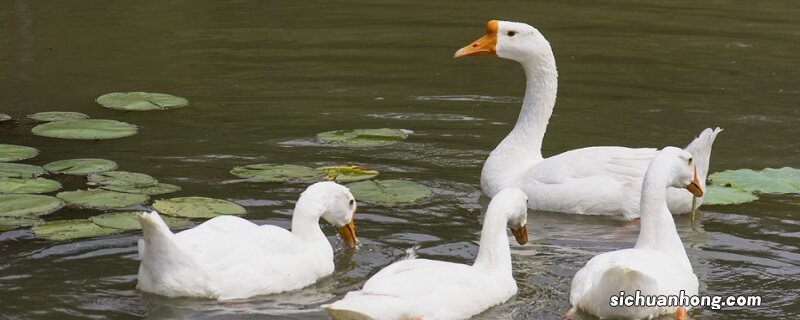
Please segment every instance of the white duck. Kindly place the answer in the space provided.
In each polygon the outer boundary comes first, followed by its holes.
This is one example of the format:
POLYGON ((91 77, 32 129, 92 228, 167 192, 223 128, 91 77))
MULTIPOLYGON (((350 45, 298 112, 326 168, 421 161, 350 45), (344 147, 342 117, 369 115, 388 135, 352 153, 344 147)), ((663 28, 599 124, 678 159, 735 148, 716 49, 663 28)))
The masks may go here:
MULTIPOLYGON (((622 214, 630 220, 639 216, 639 196, 642 178, 649 162, 658 151, 651 148, 591 147, 572 150, 544 159, 541 152, 543 138, 556 101, 558 75, 554 56, 549 43, 538 30, 528 24, 493 20, 487 24, 486 35, 456 52, 454 57, 490 55, 517 61, 523 66, 527 80, 526 90, 521 112, 514 128, 508 135, 491 153, 484 165, 481 176, 482 191, 491 197, 504 188, 515 187, 522 189, 530 198, 529 207, 538 210, 584 214, 616 215, 622 214)), ((701 183, 704 187, 712 145, 716 136, 722 130, 718 128, 705 130, 685 149, 694 155, 701 183)), ((667 202, 672 213, 677 214, 691 212, 692 195, 688 192, 680 189, 670 189, 667 202)), ((698 206, 703 202, 700 197, 697 201, 698 206)))
POLYGON ((347 188, 332 182, 321 182, 309 186, 301 195, 294 209, 291 231, 272 225, 259 226, 239 217, 231 216, 216 217, 192 229, 174 235, 156 212, 141 213, 139 217, 143 230, 143 239, 139 241, 139 253, 142 259, 138 275, 137 289, 171 297, 185 296, 209 298, 221 300, 237 299, 298 289, 311 284, 334 271, 333 249, 319 226, 319 219, 322 218, 337 227, 342 238, 347 244, 353 246, 357 243, 353 221, 356 205, 354 198, 347 188))
POLYGON ((633 295, 638 289, 641 295, 678 295, 682 289, 686 296, 698 295, 698 279, 693 270, 682 243, 667 205, 667 189, 683 187, 699 198, 703 193, 691 153, 674 147, 667 147, 657 154, 648 167, 644 180, 641 201, 641 230, 634 248, 614 251, 600 254, 592 258, 573 278, 569 300, 573 307, 567 315, 574 314, 577 307, 601 318, 625 318, 632 319, 651 318, 670 313, 686 314, 686 307, 614 307, 610 306, 612 296, 618 296, 622 290, 627 295, 633 295))
POLYGON ((381 270, 367 281, 361 290, 349 292, 342 300, 323 306, 333 319, 378 319, 382 320, 403 319, 462 319, 471 317, 493 306, 505 302, 517 292, 517 285, 512 276, 512 264, 508 238, 505 231, 506 226, 510 227, 519 244, 527 243, 527 211, 525 194, 518 189, 507 189, 499 192, 490 203, 485 215, 477 258, 472 266, 456 263, 424 259, 410 259, 397 262, 381 270))

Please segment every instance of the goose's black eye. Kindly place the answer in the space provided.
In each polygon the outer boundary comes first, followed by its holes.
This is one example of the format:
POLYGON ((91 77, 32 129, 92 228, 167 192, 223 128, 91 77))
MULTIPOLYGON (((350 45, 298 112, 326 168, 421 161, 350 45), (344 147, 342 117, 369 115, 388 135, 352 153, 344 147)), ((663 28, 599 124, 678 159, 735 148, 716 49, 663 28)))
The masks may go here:
POLYGON ((507 36, 512 37, 516 35, 516 32, 514 31, 508 31, 507 34, 507 36))
POLYGON ((692 164, 692 160, 694 159, 690 158, 688 160, 688 164, 691 165, 692 164))
POLYGON ((350 199, 349 201, 349 205, 352 207, 354 204, 354 199, 350 199))

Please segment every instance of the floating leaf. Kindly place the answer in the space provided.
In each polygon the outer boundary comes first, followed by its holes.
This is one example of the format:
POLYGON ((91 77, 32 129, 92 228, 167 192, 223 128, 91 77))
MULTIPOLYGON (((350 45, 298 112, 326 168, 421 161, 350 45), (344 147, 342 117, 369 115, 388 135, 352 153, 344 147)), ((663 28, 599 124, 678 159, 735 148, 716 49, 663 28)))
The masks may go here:
POLYGON ((12 217, 0 216, 0 231, 7 231, 16 229, 20 227, 27 226, 31 226, 42 223, 44 221, 38 218, 32 217, 12 217))
POLYGON ((6 194, 4 195, 0 195, 0 216, 13 216, 36 215, 44 215, 58 210, 64 206, 64 203, 59 199, 51 196, 41 195, 19 194, 6 194))
POLYGON ((133 92, 124 93, 122 92, 116 92, 103 95, 97 98, 96 102, 105 107, 118 110, 137 111, 161 110, 184 107, 189 104, 188 100, 184 98, 167 94, 159 93, 133 92))
POLYGON ((22 160, 31 158, 37 156, 40 150, 31 147, 15 145, 5 144, 0 144, 0 162, 9 162, 22 160))
POLYGON ((55 138, 88 140, 101 139, 115 139, 130 136, 136 134, 138 130, 137 126, 123 122, 113 120, 99 119, 84 119, 80 120, 70 120, 51 122, 38 125, 32 129, 32 133, 36 135, 55 138))
POLYGON ((3 122, 7 121, 12 120, 14 119, 9 115, 2 113, 0 113, 0 122, 3 122))
POLYGON ((176 192, 181 190, 181 187, 175 185, 163 183, 159 183, 151 186, 141 186, 121 185, 105 185, 101 186, 102 189, 120 192, 129 193, 135 193, 140 194, 153 195, 166 194, 176 192))
POLYGON ((30 178, 36 177, 46 173, 44 169, 38 166, 26 164, 10 163, 0 163, 0 177, 30 178))
POLYGON ((778 169, 766 168, 759 172, 748 169, 729 170, 712 174, 709 178, 714 185, 719 186, 729 186, 747 191, 767 193, 800 193, 800 169, 788 167, 778 169))
POLYGON ((75 112, 68 112, 55 111, 51 112, 40 112, 26 116, 31 119, 44 122, 48 122, 68 120, 74 120, 87 119, 90 117, 86 114, 75 112))
POLYGON ((414 182, 402 180, 384 180, 382 181, 374 180, 351 183, 347 185, 357 200, 361 201, 386 204, 398 204, 414 202, 431 196, 432 192, 427 186, 414 182))
POLYGON ((44 165, 44 169, 53 173, 73 175, 85 175, 113 170, 117 168, 117 163, 113 161, 104 159, 84 158, 86 159, 71 159, 55 161, 44 165))
MULTIPOLYGON (((117 212, 113 213, 109 213, 96 216, 89 218, 89 220, 102 227, 112 228, 126 230, 137 230, 141 229, 141 225, 139 221, 138 214, 140 212, 117 212)), ((161 217, 170 228, 181 228, 189 226, 193 223, 190 220, 182 218, 166 216, 161 217)))
POLYGON ((17 194, 34 193, 46 193, 58 190, 62 187, 59 182, 53 180, 42 178, 35 178, 31 179, 21 178, 0 178, 0 193, 13 193, 17 194))
POLYGON ((153 207, 160 213, 168 215, 192 218, 211 218, 218 215, 241 215, 246 213, 246 209, 237 204, 228 201, 217 199, 201 197, 180 197, 155 201, 153 207))
POLYGON ((76 205, 82 207, 101 209, 122 208, 145 203, 149 199, 147 195, 116 192, 112 191, 97 189, 92 189, 88 190, 84 190, 61 192, 55 195, 60 199, 71 205, 76 205))
POLYGON ((351 165, 349 166, 326 166, 317 168, 325 173, 325 179, 330 180, 334 180, 338 182, 352 182, 366 180, 376 177, 380 172, 355 165, 351 165))
POLYGON ((88 175, 88 181, 94 183, 105 186, 131 186, 140 187, 153 186, 158 184, 157 180, 151 176, 146 174, 123 171, 108 171, 110 172, 94 173, 88 175))
POLYGON ((703 200, 703 205, 724 205, 745 203, 758 200, 758 197, 748 191, 727 187, 723 187, 712 185, 708 185, 703 200))
POLYGON ((317 138, 324 142, 347 146, 364 147, 388 145, 396 143, 407 138, 410 131, 398 129, 380 128, 382 129, 350 129, 334 131, 330 131, 317 134, 317 138))
POLYGON ((78 238, 91 237, 112 234, 122 232, 118 229, 102 227, 86 219, 75 219, 73 220, 63 220, 49 221, 35 226, 31 229, 37 237, 52 240, 66 240, 78 238))
POLYGON ((265 163, 263 164, 257 164, 235 167, 229 172, 239 177, 261 182, 280 182, 298 180, 302 181, 316 179, 321 179, 321 172, 312 168, 295 165, 286 165, 265 163))

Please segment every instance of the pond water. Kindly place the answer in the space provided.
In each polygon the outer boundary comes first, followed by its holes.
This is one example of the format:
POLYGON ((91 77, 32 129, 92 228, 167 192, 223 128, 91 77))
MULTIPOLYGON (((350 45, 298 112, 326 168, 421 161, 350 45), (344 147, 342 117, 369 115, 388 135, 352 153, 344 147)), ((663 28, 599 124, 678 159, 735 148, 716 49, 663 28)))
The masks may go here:
MULTIPOLYGON (((329 224, 322 227, 336 248, 336 273, 301 291, 228 303, 194 299, 168 299, 135 291, 139 232, 62 242, 38 240, 27 229, 0 233, 0 317, 7 319, 128 319, 245 319, 258 318, 325 319, 319 306, 357 288, 373 273, 404 256, 406 249, 418 244, 420 257, 468 263, 475 258, 482 214, 489 200, 479 190, 480 167, 490 151, 510 129, 519 111, 525 77, 516 63, 495 58, 452 59, 453 52, 481 35, 489 18, 526 22, 538 27, 553 45, 560 73, 558 102, 543 145, 545 156, 590 145, 684 146, 705 127, 724 127, 713 148, 711 172, 737 168, 800 167, 800 57, 800 7, 793 1, 542 1, 538 2, 368 1, 286 3, 275 1, 166 1, 134 4, 124 1, 45 2, 17 0, 0 3, 0 112, 19 117, 39 111, 72 111, 137 124, 141 133, 128 138, 92 142, 33 137, 28 126, 0 126, 0 142, 37 147, 42 154, 22 162, 41 165, 59 159, 93 157, 113 159, 125 170, 146 173, 184 188, 174 196, 205 196, 232 200, 247 207, 246 219, 288 227, 292 208, 304 184, 242 183, 227 172, 234 166, 266 162, 315 166, 336 163, 355 163, 382 171, 382 178, 414 180, 434 188, 432 199, 403 208, 361 204, 356 225, 362 244, 358 250, 344 249, 329 224), (416 133, 403 143, 366 149, 338 148, 311 143, 316 133, 330 130, 385 127, 410 129, 416 133), (163 112, 120 112, 99 107, 93 101, 98 95, 116 91, 165 92, 189 98, 191 107, 163 112)), ((781 195, 738 206, 704 206, 695 231, 686 215, 675 218, 701 286, 702 295, 760 295, 762 307, 691 311, 695 319, 784 319, 800 317, 800 195, 781 195)), ((514 272, 521 290, 510 302, 492 309, 478 318, 556 319, 567 310, 570 277, 594 254, 634 245, 639 226, 610 218, 529 212, 530 242, 525 246, 512 245, 514 272)), ((68 209, 43 217, 47 220, 95 216, 99 211, 68 209)), ((67 191, 81 185, 65 183, 67 191)))

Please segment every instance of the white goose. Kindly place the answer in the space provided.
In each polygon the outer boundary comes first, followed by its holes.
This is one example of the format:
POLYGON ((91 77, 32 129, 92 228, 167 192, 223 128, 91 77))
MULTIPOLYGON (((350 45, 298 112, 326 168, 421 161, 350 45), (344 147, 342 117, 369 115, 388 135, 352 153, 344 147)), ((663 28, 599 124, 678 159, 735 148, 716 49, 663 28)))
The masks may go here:
POLYGON ((687 307, 614 307, 610 306, 612 296, 618 296, 622 290, 627 295, 634 295, 638 289, 641 295, 679 295, 682 290, 686 296, 698 295, 698 279, 693 270, 675 226, 673 219, 667 206, 668 188, 672 187, 677 188, 682 187, 699 197, 703 194, 691 154, 678 148, 667 147, 657 154, 648 167, 644 180, 641 201, 641 230, 634 248, 603 253, 592 258, 573 278, 570 295, 571 308, 567 315, 574 314, 578 308, 602 318, 625 318, 632 319, 651 318, 666 314, 675 313, 681 316, 685 315, 687 307))
POLYGON ((192 229, 174 235, 156 212, 141 213, 139 217, 143 230, 143 238, 139 243, 139 253, 142 259, 138 275, 137 289, 170 297, 187 296, 224 300, 245 298, 257 295, 275 293, 302 288, 334 272, 333 249, 318 225, 320 217, 337 227, 342 238, 351 247, 356 244, 353 216, 356 210, 356 204, 352 195, 347 188, 332 182, 321 182, 309 186, 301 195, 294 209, 291 231, 272 225, 259 226, 239 217, 229 216, 216 217, 192 229))
MULTIPOLYGON (((630 220, 639 216, 639 196, 642 178, 649 162, 658 151, 651 148, 593 147, 572 150, 544 159, 541 152, 543 138, 556 101, 557 87, 557 73, 555 59, 549 43, 538 30, 528 24, 493 20, 487 24, 486 35, 456 52, 454 57, 492 55, 517 61, 523 66, 527 80, 526 90, 521 112, 514 128, 490 155, 483 167, 481 178, 482 191, 491 197, 504 188, 515 187, 522 189, 530 198, 529 207, 538 210, 584 214, 616 215, 622 214, 630 220)), ((721 129, 705 129, 686 149, 694 155, 702 185, 704 188, 713 141, 721 129)), ((669 192, 667 200, 672 213, 677 214, 691 212, 692 196, 687 191, 673 188, 669 192)), ((700 197, 697 201, 698 206, 703 202, 700 197)))
POLYGON ((506 189, 498 193, 489 205, 485 215, 477 258, 472 266, 455 263, 424 259, 413 259, 400 261, 381 270, 367 281, 361 290, 349 292, 342 300, 323 306, 333 319, 377 319, 382 320, 405 319, 462 319, 471 317, 493 306, 505 302, 517 292, 517 285, 512 276, 512 265, 508 238, 505 231, 506 226, 510 227, 519 244, 527 243, 527 230, 526 226, 527 212, 526 204, 527 198, 523 192, 517 189, 506 189))

